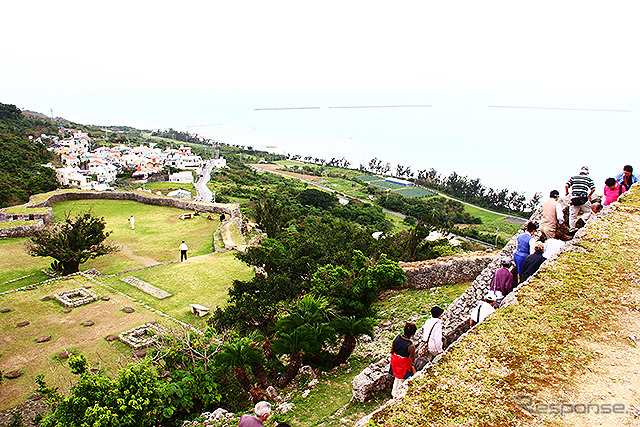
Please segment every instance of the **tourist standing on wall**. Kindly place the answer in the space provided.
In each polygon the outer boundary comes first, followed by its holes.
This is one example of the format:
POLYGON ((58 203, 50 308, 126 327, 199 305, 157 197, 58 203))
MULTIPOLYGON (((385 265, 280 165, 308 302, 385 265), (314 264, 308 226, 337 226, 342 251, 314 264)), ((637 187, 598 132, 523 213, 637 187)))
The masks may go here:
POLYGON ((589 170, 587 166, 583 166, 579 174, 571 177, 565 186, 566 194, 567 195, 571 194, 571 201, 569 209, 570 213, 569 218, 569 224, 570 232, 574 232, 577 230, 576 223, 578 219, 578 215, 582 212, 582 218, 585 224, 591 214, 591 202, 590 198, 595 190, 595 185, 593 181, 589 176, 589 170))
POLYGON ((394 381, 392 391, 392 395, 394 398, 399 396, 404 389, 404 384, 408 378, 416 372, 414 365, 415 357, 415 346, 411 340, 417 329, 415 324, 407 322, 404 327, 403 334, 397 335, 392 344, 391 354, 390 371, 394 377, 394 381))
POLYGON ((518 274, 522 274, 522 266, 526 257, 530 255, 530 242, 534 233, 538 227, 536 223, 529 221, 526 227, 526 232, 519 235, 517 239, 517 246, 516 250, 514 254, 514 261, 516 265, 518 270, 518 274))
POLYGON ((623 185, 627 192, 631 186, 639 180, 638 176, 633 174, 633 167, 630 165, 625 165, 623 168, 623 172, 619 174, 615 177, 616 181, 623 185))
POLYGON ((179 247, 179 248, 181 255, 181 260, 179 261, 187 260, 187 255, 188 247, 185 242, 184 239, 179 247))
POLYGON ((432 318, 426 321, 422 328, 423 332, 422 340, 425 347, 424 352, 421 348, 420 353, 424 353, 423 356, 430 362, 439 354, 443 353, 442 330, 442 322, 441 318, 444 310, 438 306, 434 306, 431 310, 432 318))
POLYGON ((552 190, 548 199, 542 203, 542 217, 540 223, 540 227, 541 233, 548 239, 555 237, 556 229, 564 222, 564 216, 562 206, 562 204, 558 202, 559 195, 559 191, 555 190, 552 190))

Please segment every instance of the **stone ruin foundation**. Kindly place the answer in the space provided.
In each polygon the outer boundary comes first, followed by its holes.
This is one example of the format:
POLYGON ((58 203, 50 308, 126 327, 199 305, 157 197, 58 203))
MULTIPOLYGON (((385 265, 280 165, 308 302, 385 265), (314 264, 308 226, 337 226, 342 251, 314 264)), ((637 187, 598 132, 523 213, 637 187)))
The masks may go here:
POLYGON ((134 350, 138 350, 149 347, 158 342, 158 335, 169 333, 166 329, 154 321, 139 326, 121 333, 118 337, 120 341, 126 344, 134 350))
POLYGON ((85 288, 79 288, 62 292, 54 295, 54 298, 63 305, 70 308, 77 307, 83 305, 88 304, 99 299, 97 295, 90 290, 85 288))

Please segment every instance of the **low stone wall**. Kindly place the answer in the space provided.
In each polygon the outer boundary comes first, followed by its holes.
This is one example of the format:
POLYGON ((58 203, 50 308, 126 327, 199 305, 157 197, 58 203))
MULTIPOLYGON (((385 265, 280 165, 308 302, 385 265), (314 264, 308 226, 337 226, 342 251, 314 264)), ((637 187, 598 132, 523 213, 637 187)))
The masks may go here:
MULTIPOLYGON (((101 199, 110 200, 129 200, 151 205, 173 207, 188 210, 197 210, 201 212, 219 214, 223 213, 237 219, 240 225, 243 219, 238 203, 219 204, 200 202, 150 194, 145 192, 123 191, 108 191, 104 192, 86 191, 71 191, 51 193, 44 201, 37 203, 28 203, 22 206, 27 210, 31 208, 49 208, 56 203, 72 200, 101 199)), ((50 223, 53 218, 52 208, 45 213, 29 213, 11 214, 0 210, 0 222, 17 221, 25 221, 37 219, 43 220, 41 225, 8 227, 0 229, 0 238, 21 237, 30 236, 32 231, 50 223)))
POLYGON ((478 275, 496 256, 497 252, 476 252, 472 253, 438 258, 434 260, 429 260, 409 263, 399 262, 399 266, 404 270, 407 277, 407 286, 418 289, 428 289, 434 287, 450 284, 466 282, 474 280, 478 275))
MULTIPOLYGON (((470 329, 469 312, 482 301, 488 290, 491 279, 497 269, 501 267, 500 261, 503 257, 512 258, 517 245, 517 237, 526 231, 526 221, 517 234, 513 236, 499 253, 495 254, 478 275, 466 291, 450 304, 443 314, 443 346, 445 350, 456 342, 470 329)), ((353 400, 363 401, 376 392, 386 388, 380 388, 385 384, 391 384, 393 379, 389 372, 389 361, 386 357, 370 365, 353 380, 353 400)), ((502 307, 517 302, 517 289, 504 299, 502 307)), ((608 212, 611 208, 605 208, 600 214, 592 214, 587 223, 587 225, 608 212)), ((530 216, 530 221, 540 222, 542 215, 540 208, 530 216)), ((420 327, 413 338, 417 348, 424 331, 420 327)), ((562 252, 575 250, 574 246, 570 243, 563 248, 562 252)), ((574 237, 574 242, 584 234, 585 230, 579 230, 574 237)), ((568 198, 564 198, 559 200, 563 205, 568 206, 568 198)), ((536 240, 539 236, 539 231, 533 235, 536 240)), ((552 262, 553 259, 544 262, 552 262)), ((438 358, 433 361, 437 362, 438 358)))
POLYGON ((33 224, 24 225, 2 228, 0 228, 0 239, 11 238, 24 237, 31 236, 34 231, 44 228, 44 223, 42 219, 32 223, 33 224))
POLYGON ((197 210, 201 212, 218 213, 223 213, 234 217, 241 216, 238 203, 220 204, 208 203, 149 194, 144 192, 126 191, 107 191, 103 192, 83 191, 70 191, 51 194, 45 201, 27 206, 32 208, 43 207, 49 207, 56 203, 72 200, 99 199, 112 200, 129 200, 152 205, 173 207, 188 210, 197 210))

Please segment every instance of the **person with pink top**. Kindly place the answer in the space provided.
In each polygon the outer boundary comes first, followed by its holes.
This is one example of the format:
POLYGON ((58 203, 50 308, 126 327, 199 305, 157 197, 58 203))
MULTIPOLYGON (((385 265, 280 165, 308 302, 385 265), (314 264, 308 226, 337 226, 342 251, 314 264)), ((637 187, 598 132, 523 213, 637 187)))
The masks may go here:
POLYGON ((625 187, 621 184, 614 179, 616 178, 609 178, 605 180, 604 195, 603 205, 606 206, 616 201, 617 201, 618 197, 625 192, 625 187))

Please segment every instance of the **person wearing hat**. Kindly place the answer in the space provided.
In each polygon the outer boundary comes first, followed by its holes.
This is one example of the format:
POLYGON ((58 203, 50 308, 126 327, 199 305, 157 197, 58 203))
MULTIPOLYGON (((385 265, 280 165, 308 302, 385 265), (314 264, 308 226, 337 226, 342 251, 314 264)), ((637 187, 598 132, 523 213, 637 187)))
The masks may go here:
POLYGON ((564 222, 564 215, 561 203, 558 203, 559 195, 559 190, 552 190, 548 199, 542 203, 542 217, 540 221, 540 231, 548 240, 555 236, 556 229, 564 222))
POLYGON ((433 360, 433 358, 439 354, 443 353, 442 332, 442 322, 441 318, 444 310, 438 306, 434 306, 431 310, 432 318, 426 321, 422 328, 423 332, 422 331, 423 337, 422 338, 424 349, 423 351, 422 347, 420 353, 424 353, 424 357, 426 357, 429 362, 433 360))
POLYGON ((592 212, 590 198, 595 190, 595 185, 593 181, 589 176, 589 170, 587 166, 583 166, 579 174, 571 177, 565 186, 566 195, 571 194, 571 201, 569 209, 569 224, 570 232, 576 232, 576 223, 578 219, 578 215, 582 212, 582 218, 585 224, 592 212))
POLYGON ((483 302, 474 308, 470 313, 470 326, 472 327, 476 324, 481 322, 496 311, 494 307, 496 302, 496 296, 494 291, 488 291, 485 297, 483 302))
POLYGON ((513 277, 512 273, 509 269, 511 265, 511 261, 508 257, 501 260, 501 267, 495 272, 488 289, 495 292, 497 300, 496 301, 496 307, 499 307, 501 301, 513 290, 513 277))

